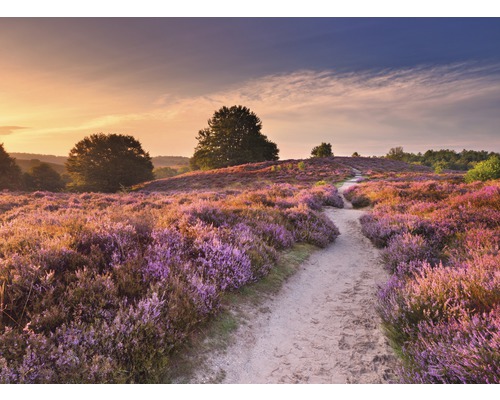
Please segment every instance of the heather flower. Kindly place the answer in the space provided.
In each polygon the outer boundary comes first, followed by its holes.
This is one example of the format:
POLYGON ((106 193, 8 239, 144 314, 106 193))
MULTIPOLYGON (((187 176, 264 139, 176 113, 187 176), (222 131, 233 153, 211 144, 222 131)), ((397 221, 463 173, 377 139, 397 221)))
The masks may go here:
POLYGON ((0 321, 0 381, 4 383, 97 383, 156 382, 173 348, 179 345, 196 326, 218 310, 223 293, 238 288, 267 274, 278 260, 278 250, 291 247, 296 242, 307 242, 322 246, 332 242, 339 233, 334 224, 317 210, 326 205, 336 205, 340 199, 335 188, 327 185, 309 190, 289 184, 278 184, 268 188, 263 184, 260 189, 196 193, 137 193, 105 195, 96 193, 72 194, 66 193, 0 194, 0 294, 2 313, 0 321))

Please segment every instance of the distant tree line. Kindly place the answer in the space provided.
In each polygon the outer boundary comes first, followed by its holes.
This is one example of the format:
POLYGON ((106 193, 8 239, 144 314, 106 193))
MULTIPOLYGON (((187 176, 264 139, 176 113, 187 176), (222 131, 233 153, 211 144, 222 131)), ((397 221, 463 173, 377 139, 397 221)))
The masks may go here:
MULTIPOLYGON (((198 143, 188 165, 186 158, 173 156, 161 157, 162 165, 155 169, 149 153, 143 150, 141 143, 132 136, 100 133, 91 135, 76 143, 70 152, 65 165, 67 174, 60 175, 51 165, 42 162, 23 173, 15 159, 6 152, 0 143, 0 190, 7 189, 13 190, 82 191, 115 192, 149 180, 173 177, 178 174, 198 169, 213 169, 249 163, 278 160, 279 148, 262 133, 262 123, 259 117, 245 106, 223 107, 215 111, 206 128, 199 131, 197 137, 198 143)), ((390 149, 385 158, 433 167, 437 173, 445 169, 470 171, 466 178, 469 182, 473 180, 497 179, 500 174, 500 154, 486 151, 465 150, 458 152, 451 150, 429 150, 424 153, 409 153, 404 151, 403 147, 395 147, 390 149)), ((332 144, 323 142, 311 150, 311 158, 333 157, 332 144)), ((352 157, 360 157, 359 153, 354 152, 352 157)))
POLYGON ((39 165, 34 166, 27 172, 23 173, 17 164, 15 159, 6 152, 2 144, 0 144, 0 189, 21 190, 38 190, 59 191, 63 189, 65 184, 60 174, 55 171, 52 167, 45 163, 39 163, 39 165))
POLYGON ((424 153, 413 153, 405 152, 401 146, 390 149, 385 158, 402 161, 409 163, 427 166, 439 171, 446 169, 466 171, 475 167, 480 162, 485 161, 495 155, 500 157, 500 153, 488 152, 488 151, 462 150, 460 153, 453 150, 444 149, 440 150, 428 150, 424 153))

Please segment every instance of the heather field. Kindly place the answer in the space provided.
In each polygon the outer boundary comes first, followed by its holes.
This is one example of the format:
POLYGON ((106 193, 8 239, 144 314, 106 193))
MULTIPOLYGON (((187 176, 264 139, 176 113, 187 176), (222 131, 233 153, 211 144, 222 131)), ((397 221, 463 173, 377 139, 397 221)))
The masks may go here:
POLYGON ((411 165, 404 162, 380 158, 362 157, 333 157, 331 158, 316 158, 301 160, 270 161, 204 171, 196 171, 169 178, 156 180, 135 186, 136 190, 156 192, 160 191, 179 192, 196 190, 203 191, 214 191, 224 188, 232 188, 236 189, 249 188, 261 189, 273 184, 289 183, 301 187, 309 187, 319 181, 331 184, 344 180, 351 176, 353 167, 367 175, 395 173, 426 172, 430 173, 431 169, 425 166, 411 165))
POLYGON ((431 175, 411 174, 387 174, 377 180, 353 187, 345 195, 355 207, 373 206, 372 212, 360 218, 364 234, 378 247, 382 248, 382 259, 392 278, 379 291, 379 309, 387 336, 404 363, 400 374, 403 383, 500 383, 500 185, 498 181, 463 183, 463 176, 456 174, 431 175))
POLYGON ((139 185, 126 192, 115 194, 86 193, 0 192, 0 383, 164 383, 172 357, 201 325, 220 313, 224 296, 264 277, 275 267, 283 252, 302 242, 325 248, 343 233, 322 211, 325 205, 339 209, 345 205, 335 186, 359 170, 366 180, 343 193, 354 207, 367 210, 361 218, 362 231, 382 253, 382 260, 391 277, 378 293, 379 312, 387 338, 403 362, 397 377, 404 383, 499 383, 500 369, 500 270, 500 185, 498 181, 465 183, 463 173, 434 174, 429 168, 379 158, 339 157, 323 159, 276 161, 180 175, 139 185))
POLYGON ((334 186, 323 184, 302 189, 287 183, 253 191, 234 190, 170 195, 163 193, 137 193, 106 195, 94 193, 72 194, 41 192, 27 194, 3 192, 0 196, 0 383, 131 383, 160 382, 168 365, 170 353, 184 341, 196 326, 217 312, 222 295, 265 276, 275 265, 281 250, 290 248, 296 243, 307 243, 323 247, 334 241, 339 233, 335 225, 320 212, 323 205, 342 207, 343 203, 334 186))

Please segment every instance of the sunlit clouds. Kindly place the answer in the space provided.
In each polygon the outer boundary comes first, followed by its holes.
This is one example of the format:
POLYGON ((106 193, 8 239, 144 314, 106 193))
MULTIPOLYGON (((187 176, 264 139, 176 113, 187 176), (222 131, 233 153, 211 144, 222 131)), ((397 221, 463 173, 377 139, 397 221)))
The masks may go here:
POLYGON ((497 22, 493 20, 410 19, 216 19, 2 19, 0 29, 0 137, 7 151, 67 155, 76 142, 95 132, 134 135, 151 155, 193 155, 198 131, 207 126, 207 121, 220 106, 244 105, 256 113, 263 121, 263 133, 278 145, 281 159, 308 157, 312 148, 322 142, 331 142, 334 154, 349 155, 356 151, 363 155, 383 155, 393 146, 403 146, 408 151, 424 151, 429 148, 500 150, 500 65, 497 22))
POLYGON ((71 90, 63 91, 65 97, 61 101, 49 91, 45 92, 46 100, 39 106, 42 111, 48 103, 47 114, 35 115, 21 113, 15 123, 30 123, 31 128, 11 125, 0 127, 3 139, 10 150, 65 154, 82 136, 97 132, 114 132, 135 135, 152 154, 177 154, 190 156, 194 147, 197 131, 206 126, 206 122, 218 107, 240 104, 247 106, 262 119, 264 133, 280 147, 282 158, 307 158, 312 147, 322 141, 331 142, 335 153, 348 155, 355 151, 367 155, 384 154, 391 146, 404 145, 408 150, 417 151, 429 148, 468 148, 500 150, 500 117, 496 111, 500 102, 500 74, 496 65, 484 66, 462 64, 437 67, 427 67, 373 72, 337 74, 333 71, 299 71, 288 74, 272 75, 250 80, 226 89, 192 97, 176 97, 160 92, 147 103, 140 96, 134 103, 134 94, 121 98, 100 93, 96 89, 76 91, 71 95, 71 90))

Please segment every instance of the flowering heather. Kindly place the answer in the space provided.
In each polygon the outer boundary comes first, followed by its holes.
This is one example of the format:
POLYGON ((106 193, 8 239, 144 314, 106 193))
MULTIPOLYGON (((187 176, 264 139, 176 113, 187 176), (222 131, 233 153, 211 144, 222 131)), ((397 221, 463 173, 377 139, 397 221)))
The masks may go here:
POLYGON ((93 193, 73 194, 37 192, 29 194, 0 193, 0 383, 100 383, 157 382, 172 350, 182 342, 199 323, 217 312, 223 294, 263 277, 273 268, 281 251, 301 241, 325 247, 340 234, 334 224, 319 212, 323 205, 341 206, 336 188, 329 185, 307 189, 288 184, 280 184, 252 191, 228 190, 217 192, 165 194, 159 193, 141 193, 106 195, 93 193))
POLYGON ((500 383, 500 252, 500 185, 498 181, 466 184, 456 179, 424 180, 412 179, 365 183, 352 190, 358 196, 366 196, 374 206, 373 211, 361 218, 363 232, 376 246, 383 247, 382 258, 392 277, 379 293, 379 309, 388 337, 403 359, 402 381, 406 383, 500 383))

